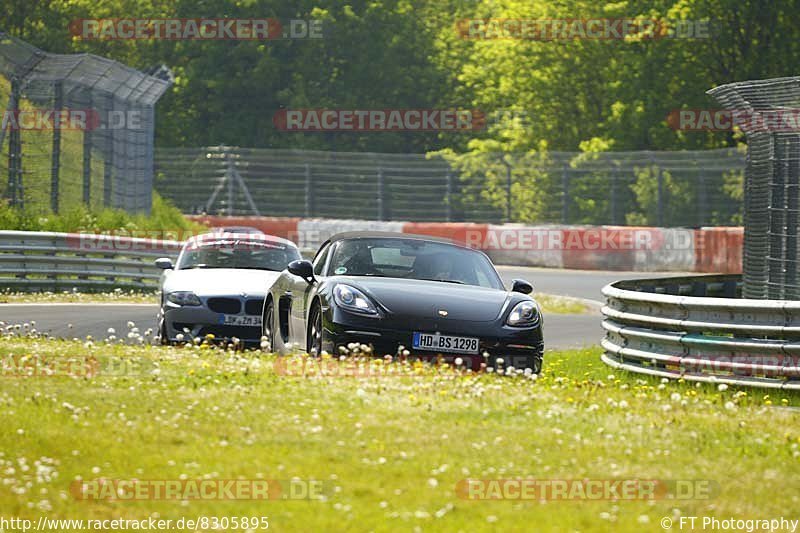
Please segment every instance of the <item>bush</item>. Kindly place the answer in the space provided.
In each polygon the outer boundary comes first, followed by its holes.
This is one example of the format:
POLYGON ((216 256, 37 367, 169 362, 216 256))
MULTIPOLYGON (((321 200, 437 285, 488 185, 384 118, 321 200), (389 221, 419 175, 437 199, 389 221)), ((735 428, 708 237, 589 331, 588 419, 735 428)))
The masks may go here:
POLYGON ((70 208, 59 214, 49 214, 43 215, 12 207, 5 203, 0 204, 0 230, 42 231, 63 232, 85 232, 100 233, 146 231, 175 231, 183 233, 204 231, 205 226, 187 219, 171 202, 154 193, 152 207, 150 215, 128 213, 122 210, 106 208, 99 210, 92 210, 82 205, 70 208))

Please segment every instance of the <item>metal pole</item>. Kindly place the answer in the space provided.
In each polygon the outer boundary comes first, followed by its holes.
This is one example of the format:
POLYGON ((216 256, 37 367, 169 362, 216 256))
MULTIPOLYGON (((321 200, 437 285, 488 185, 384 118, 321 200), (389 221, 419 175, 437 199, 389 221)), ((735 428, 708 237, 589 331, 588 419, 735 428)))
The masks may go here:
POLYGON ((451 223, 452 219, 452 176, 450 171, 448 171, 445 176, 446 184, 445 202, 446 216, 446 221, 451 223))
POLYGON ((787 163, 786 202, 786 276, 785 280, 786 290, 784 295, 786 299, 796 300, 800 294, 800 288, 797 284, 798 270, 798 209, 800 209, 800 192, 798 188, 800 184, 800 165, 798 159, 800 152, 800 139, 796 134, 786 140, 787 147, 786 154, 788 159, 787 163))
POLYGON ((308 219, 313 216, 313 190, 311 172, 310 164, 306 163, 305 166, 305 187, 304 191, 305 197, 305 215, 308 219))
POLYGON ((657 174, 657 221, 656 225, 659 227, 663 227, 664 223, 663 184, 663 174, 660 167, 656 163, 654 158, 653 161, 654 168, 657 174))
POLYGON ((109 107, 103 124, 101 116, 101 128, 104 123, 106 127, 106 138, 104 160, 103 191, 103 204, 106 208, 111 206, 112 192, 112 179, 114 171, 115 160, 114 149, 114 145, 115 129, 109 127, 109 119, 112 115, 114 111, 114 94, 108 96, 109 100, 109 107))
MULTIPOLYGON (((20 132, 18 124, 10 126, 9 138, 8 161, 8 196, 12 206, 18 206, 19 201, 18 198, 20 191, 18 191, 19 175, 21 168, 21 151, 20 132)), ((11 81, 11 92, 9 104, 10 113, 16 118, 15 123, 19 118, 19 104, 20 88, 18 79, 14 78, 11 81)))
POLYGON ((504 158, 503 162, 506 166, 506 185, 507 199, 506 214, 507 222, 512 222, 512 168, 510 164, 504 158))
POLYGON ((562 169, 562 221, 563 225, 568 223, 569 208, 569 188, 568 165, 567 163, 564 163, 562 169))
MULTIPOLYGON (((51 209, 56 215, 59 211, 59 194, 60 186, 59 181, 60 163, 61 141, 61 134, 60 125, 58 120, 54 120, 53 127, 52 141, 51 168, 51 209)), ((54 85, 54 111, 59 114, 63 106, 63 83, 57 80, 54 85)))
POLYGON ((229 151, 226 151, 226 158, 227 166, 226 170, 227 190, 227 215, 232 217, 233 213, 234 185, 234 179, 233 166, 229 151))
POLYGON ((384 186, 384 178, 382 168, 379 167, 377 174, 377 213, 378 221, 383 221, 385 218, 384 186))
POLYGON ((611 176, 611 193, 610 202, 611 220, 612 224, 617 225, 618 223, 618 178, 617 174, 618 168, 618 163, 615 163, 615 168, 611 176))
MULTIPOLYGON (((705 225, 708 218, 708 206, 707 189, 705 175, 702 169, 697 177, 697 185, 698 189, 697 193, 698 197, 698 225, 701 227, 705 225)), ((698 164, 696 159, 694 159, 694 168, 698 169, 698 164)))
MULTIPOLYGON (((83 136, 83 201, 87 208, 90 207, 91 195, 91 158, 92 136, 91 130, 92 128, 87 122, 85 129, 84 127, 83 136)), ((90 90, 89 97, 88 108, 92 109, 92 95, 90 90)))

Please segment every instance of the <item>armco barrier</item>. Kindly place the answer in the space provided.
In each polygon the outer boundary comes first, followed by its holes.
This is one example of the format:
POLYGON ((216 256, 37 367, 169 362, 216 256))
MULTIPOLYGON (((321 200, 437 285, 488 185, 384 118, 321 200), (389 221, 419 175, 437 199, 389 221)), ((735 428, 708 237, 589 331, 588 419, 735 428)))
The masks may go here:
POLYGON ((657 272, 661 271, 739 273, 742 267, 742 228, 711 227, 698 229, 621 226, 575 226, 504 224, 390 222, 359 220, 204 216, 192 218, 214 227, 243 225, 255 227, 267 233, 292 240, 306 253, 312 252, 326 239, 337 232, 373 230, 421 234, 448 238, 485 251, 496 264, 594 270, 657 272))
POLYGON ((174 259, 180 250, 181 242, 113 236, 40 232, 0 231, 0 287, 21 291, 56 291, 76 289, 92 291, 123 289, 155 289, 161 272, 153 263, 156 258, 166 256, 174 259))
POLYGON ((800 302, 744 299, 737 298, 741 291, 741 275, 711 275, 615 282, 602 289, 608 301, 603 308, 605 336, 602 342, 604 350, 603 361, 613 367, 650 375, 696 381, 800 390, 800 302))

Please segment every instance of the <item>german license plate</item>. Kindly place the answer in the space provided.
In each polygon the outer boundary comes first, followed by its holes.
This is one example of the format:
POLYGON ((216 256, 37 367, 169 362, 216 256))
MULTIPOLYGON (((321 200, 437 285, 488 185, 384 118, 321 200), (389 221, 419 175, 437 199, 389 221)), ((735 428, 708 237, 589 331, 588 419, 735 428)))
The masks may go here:
POLYGON ((412 346, 415 349, 441 352, 471 354, 477 354, 479 350, 479 340, 478 338, 414 332, 412 346))
POLYGON ((219 323, 223 325, 242 326, 262 326, 262 319, 260 316, 240 315, 232 315, 224 314, 220 316, 219 323))

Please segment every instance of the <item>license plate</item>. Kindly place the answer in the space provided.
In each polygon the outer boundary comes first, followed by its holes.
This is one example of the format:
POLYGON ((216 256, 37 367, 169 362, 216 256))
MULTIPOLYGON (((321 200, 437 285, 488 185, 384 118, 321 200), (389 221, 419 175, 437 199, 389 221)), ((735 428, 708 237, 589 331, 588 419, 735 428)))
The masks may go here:
POLYGON ((244 326, 262 326, 262 317, 258 316, 240 315, 230 315, 224 314, 220 316, 219 323, 223 325, 244 326))
POLYGON ((454 336, 414 332, 412 346, 415 349, 441 352, 471 354, 477 354, 479 350, 479 338, 454 336))

